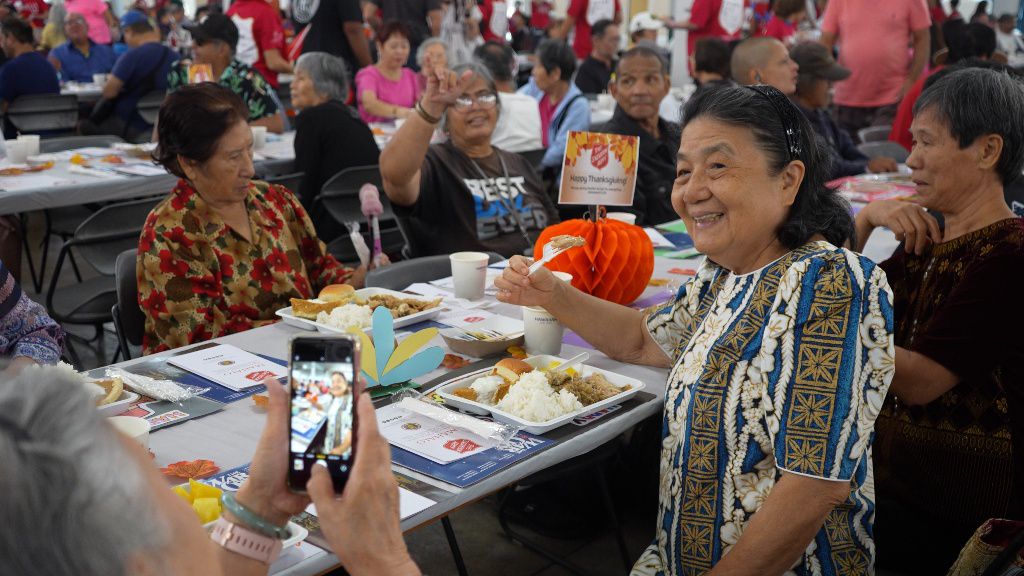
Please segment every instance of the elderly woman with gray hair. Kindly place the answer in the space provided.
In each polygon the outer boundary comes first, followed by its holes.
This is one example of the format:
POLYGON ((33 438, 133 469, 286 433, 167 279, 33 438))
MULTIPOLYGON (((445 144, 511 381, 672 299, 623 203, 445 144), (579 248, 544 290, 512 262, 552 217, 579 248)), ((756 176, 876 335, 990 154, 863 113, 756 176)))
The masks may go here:
POLYGON ((420 574, 405 546, 399 524, 399 493, 391 470, 389 445, 379 434, 371 401, 366 393, 357 399, 360 422, 356 459, 342 498, 337 497, 325 467, 315 466, 307 488, 309 496, 289 492, 285 485, 288 446, 287 395, 282 386, 267 380, 269 399, 267 419, 255 450, 248 478, 234 496, 236 502, 252 514, 244 519, 225 512, 209 535, 189 505, 173 493, 146 450, 115 431, 99 413, 78 377, 58 368, 26 368, 16 379, 0 382, 0 484, 0 517, 6 528, 0 532, 0 552, 5 574, 45 574, 53 576, 118 576, 130 574, 264 576, 282 548, 281 542, 264 534, 268 524, 280 527, 314 501, 326 540, 350 575, 412 576, 420 574), (264 526, 257 526, 254 517, 262 518, 264 526))
POLYGON ((350 86, 345 64, 341 58, 322 52, 311 52, 302 55, 296 63, 294 80, 291 87, 292 105, 301 112, 296 119, 296 132, 294 144, 296 170, 305 174, 298 191, 299 200, 313 216, 315 224, 319 218, 312 211, 313 201, 326 181, 339 172, 350 167, 378 164, 379 151, 371 131, 354 110, 345 104, 350 86))
POLYGON ((411 242, 418 256, 442 254, 466 250, 491 251, 509 256, 531 250, 539 231, 558 220, 556 210, 545 194, 543 184, 535 169, 522 156, 492 147, 491 140, 501 110, 495 82, 485 67, 475 63, 457 66, 454 71, 436 70, 428 79, 426 91, 408 118, 382 153, 380 166, 385 190, 397 213, 408 218, 411 242), (441 122, 448 137, 447 142, 431 145, 430 141, 436 127, 441 122))
POLYGON ((444 70, 449 68, 449 60, 448 49, 444 41, 436 37, 432 37, 421 43, 416 52, 416 62, 420 69, 418 79, 421 92, 426 89, 427 79, 438 70, 444 70))

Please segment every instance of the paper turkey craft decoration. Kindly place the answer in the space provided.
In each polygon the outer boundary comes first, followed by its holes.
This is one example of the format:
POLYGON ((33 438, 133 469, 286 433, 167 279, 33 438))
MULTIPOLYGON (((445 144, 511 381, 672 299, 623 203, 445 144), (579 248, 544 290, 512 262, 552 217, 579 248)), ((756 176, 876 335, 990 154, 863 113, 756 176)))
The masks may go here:
POLYGON ((395 348, 394 321, 389 309, 380 305, 374 311, 372 317, 373 339, 362 330, 354 329, 350 331, 361 340, 362 347, 361 360, 361 371, 367 382, 367 387, 388 386, 399 384, 428 373, 440 366, 444 356, 443 350, 436 346, 418 351, 439 333, 437 328, 429 328, 410 334, 395 348))
POLYGON ((597 222, 581 219, 568 220, 545 229, 536 241, 534 254, 541 254, 545 243, 555 236, 562 235, 582 236, 587 242, 583 247, 564 252, 546 265, 550 270, 570 273, 573 277, 572 285, 580 290, 605 300, 625 305, 634 302, 644 291, 653 273, 654 265, 653 245, 642 228, 619 221, 601 218, 597 222))

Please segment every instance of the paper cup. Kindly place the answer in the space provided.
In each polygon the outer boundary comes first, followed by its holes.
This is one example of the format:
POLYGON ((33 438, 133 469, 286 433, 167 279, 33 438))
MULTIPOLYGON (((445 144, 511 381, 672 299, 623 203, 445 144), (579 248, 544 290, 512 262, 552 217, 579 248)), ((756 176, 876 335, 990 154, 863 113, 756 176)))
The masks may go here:
POLYGON ((20 135, 17 140, 21 142, 25 142, 27 147, 26 156, 34 156, 40 153, 40 135, 20 135))
POLYGON ((635 225, 637 216, 635 214, 627 212, 611 212, 606 215, 608 219, 620 221, 631 225, 635 225))
POLYGON ((557 278, 567 283, 571 283, 573 279, 573 275, 569 273, 558 271, 553 271, 552 274, 557 278))
POLYGON ((558 355, 561 351, 564 328, 555 317, 542 308, 538 307, 523 307, 525 345, 527 352, 533 355, 558 355))
POLYGON ((480 252, 458 252, 450 255, 452 274, 456 297, 471 300, 478 300, 483 298, 486 285, 487 266, 489 258, 487 254, 480 252))
POLYGON ((143 418, 128 416, 114 416, 107 419, 115 429, 140 444, 143 448, 148 450, 151 425, 148 421, 143 418))
POLYGON ((253 126, 251 127, 254 149, 258 150, 263 148, 266 143, 267 127, 263 126, 253 126))
POLYGON ((99 86, 103 86, 106 84, 108 75, 104 73, 98 73, 92 75, 93 83, 99 86))
POLYGON ((30 143, 25 141, 17 140, 8 140, 6 143, 8 159, 11 164, 25 164, 29 155, 30 143))

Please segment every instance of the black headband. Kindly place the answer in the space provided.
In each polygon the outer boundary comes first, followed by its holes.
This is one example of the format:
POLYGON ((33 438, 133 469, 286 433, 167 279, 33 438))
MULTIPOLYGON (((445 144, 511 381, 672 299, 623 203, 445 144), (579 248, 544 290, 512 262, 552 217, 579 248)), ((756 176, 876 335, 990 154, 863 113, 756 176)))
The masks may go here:
POLYGON ((752 85, 747 87, 765 98, 775 110, 783 126, 790 161, 799 160, 802 151, 801 142, 802 134, 798 114, 802 114, 780 90, 768 85, 752 85))

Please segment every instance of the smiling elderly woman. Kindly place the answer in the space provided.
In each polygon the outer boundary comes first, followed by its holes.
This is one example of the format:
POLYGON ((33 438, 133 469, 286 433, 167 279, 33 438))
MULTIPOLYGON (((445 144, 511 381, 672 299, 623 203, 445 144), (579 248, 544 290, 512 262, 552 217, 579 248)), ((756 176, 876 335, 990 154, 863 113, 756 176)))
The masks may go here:
POLYGON ((327 252, 305 210, 287 188, 253 180, 252 139, 246 108, 239 97, 226 88, 209 82, 185 87, 167 97, 159 113, 157 160, 170 172, 181 178, 169 197, 152 210, 139 240, 137 271, 140 305, 146 317, 143 349, 148 354, 276 322, 275 310, 288 306, 290 298, 312 298, 326 285, 345 282, 361 288, 366 270, 346 268, 327 252))
POLYGON ((502 302, 543 307, 601 351, 619 360, 672 368, 666 388, 657 539, 636 564, 633 574, 783 574, 864 574, 873 563, 873 500, 871 454, 874 422, 893 374, 892 313, 886 276, 869 260, 841 247, 854 229, 846 204, 822 183, 829 164, 808 123, 783 94, 772 87, 756 86, 712 90, 687 102, 672 201, 706 260, 673 303, 650 315, 591 297, 558 280, 544 268, 527 277, 527 259, 517 258, 496 282, 502 302))
POLYGON ((423 98, 416 106, 416 112, 403 125, 381 155, 381 172, 385 191, 399 215, 407 217, 417 256, 443 254, 466 250, 492 251, 509 256, 531 249, 539 231, 557 220, 555 209, 544 193, 541 179, 534 169, 522 156, 493 147, 490 142, 501 111, 496 86, 489 72, 478 63, 457 66, 453 71, 439 70, 430 78, 423 98), (444 144, 429 144, 435 127, 442 119, 449 138, 444 144))

